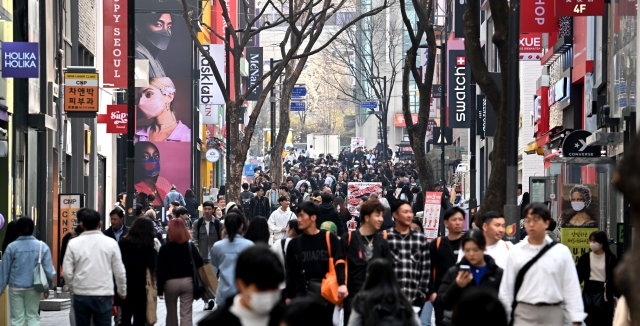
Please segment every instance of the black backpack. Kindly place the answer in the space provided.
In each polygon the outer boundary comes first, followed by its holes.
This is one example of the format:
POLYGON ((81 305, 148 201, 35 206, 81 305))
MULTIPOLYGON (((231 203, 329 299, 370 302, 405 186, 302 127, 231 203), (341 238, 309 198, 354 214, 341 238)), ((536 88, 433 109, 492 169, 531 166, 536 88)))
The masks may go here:
POLYGON ((253 194, 251 192, 247 191, 243 191, 240 198, 241 200, 241 205, 246 215, 250 209, 251 205, 251 199, 253 198, 253 194))

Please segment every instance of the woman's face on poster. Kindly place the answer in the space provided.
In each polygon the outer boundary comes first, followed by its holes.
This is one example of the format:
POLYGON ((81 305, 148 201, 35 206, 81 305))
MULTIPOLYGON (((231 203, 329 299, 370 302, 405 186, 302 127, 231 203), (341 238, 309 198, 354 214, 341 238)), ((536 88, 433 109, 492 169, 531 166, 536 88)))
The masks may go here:
POLYGON ((583 196, 580 192, 576 191, 571 194, 571 202, 585 202, 585 200, 583 196))
POLYGON ((143 155, 143 159, 146 160, 151 159, 149 158, 154 158, 158 160, 160 159, 159 151, 153 146, 148 145, 144 150, 143 155))
POLYGON ((152 23, 151 23, 146 27, 152 32, 156 32, 164 29, 165 30, 170 34, 172 33, 172 24, 173 26, 171 14, 165 13, 160 16, 156 22, 152 23))

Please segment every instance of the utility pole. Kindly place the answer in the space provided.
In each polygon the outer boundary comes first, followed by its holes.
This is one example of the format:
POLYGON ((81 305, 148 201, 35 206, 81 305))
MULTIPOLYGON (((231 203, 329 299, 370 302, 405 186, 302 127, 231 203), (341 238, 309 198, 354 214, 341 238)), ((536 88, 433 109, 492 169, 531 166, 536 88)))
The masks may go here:
POLYGON ((128 117, 127 128, 127 146, 126 173, 127 195, 125 203, 126 207, 125 225, 130 225, 133 223, 135 212, 133 205, 135 195, 134 180, 135 146, 134 148, 135 126, 135 76, 134 72, 135 68, 135 1, 129 0, 127 6, 128 13, 127 23, 128 45, 127 54, 128 58, 127 95, 128 117))
POLYGON ((440 47, 441 53, 441 65, 440 69, 441 77, 441 89, 442 89, 440 101, 441 113, 440 121, 441 141, 441 160, 442 164, 441 169, 441 187, 445 188, 445 143, 446 113, 447 91, 446 93, 447 85, 446 79, 447 63, 447 44, 446 40, 448 16, 448 1, 447 4, 447 11, 445 15, 445 25, 442 32, 444 36, 441 35, 441 43, 440 47))
MULTIPOLYGON (((520 212, 517 201, 517 182, 518 138, 519 102, 519 53, 520 9, 521 0, 511 0, 509 10, 510 14, 509 19, 509 30, 508 77, 507 84, 508 90, 507 113, 507 135, 506 180, 507 184, 506 191, 506 204, 504 208, 504 214, 507 226, 513 225, 517 231, 520 217, 520 212)), ((519 241, 520 235, 518 231, 513 235, 505 235, 505 240, 515 242, 519 241)))
POLYGON ((470 113, 471 117, 470 124, 470 159, 469 163, 470 183, 469 211, 471 215, 475 214, 477 209, 476 178, 476 122, 477 124, 476 113, 477 109, 476 104, 476 92, 477 92, 475 79, 472 71, 471 73, 470 84, 471 97, 470 95, 470 113))
MULTIPOLYGON (((225 105, 225 113, 226 135, 226 157, 225 180, 225 196, 226 202, 230 202, 229 192, 230 188, 230 183, 229 181, 231 173, 231 125, 230 112, 231 108, 230 105, 225 105)), ((231 31, 228 26, 225 30, 225 35, 226 65, 225 70, 226 86, 226 90, 230 103, 231 101, 231 97, 230 64, 230 39, 231 31)))

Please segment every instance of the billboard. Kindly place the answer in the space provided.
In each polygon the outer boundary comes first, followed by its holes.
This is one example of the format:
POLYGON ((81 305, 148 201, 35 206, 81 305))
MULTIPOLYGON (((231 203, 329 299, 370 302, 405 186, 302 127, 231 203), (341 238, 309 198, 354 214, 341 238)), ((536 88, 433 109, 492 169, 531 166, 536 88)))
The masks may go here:
MULTIPOLYGON (((347 186, 347 207, 351 215, 357 217, 360 215, 359 201, 365 197, 369 197, 373 193, 377 193, 379 197, 382 197, 382 183, 378 182, 349 182, 347 186)), ((352 229, 351 227, 348 222, 348 228, 352 229)))
POLYGON ((38 43, 34 42, 2 42, 2 78, 38 78, 39 74, 38 43))
POLYGON ((136 30, 135 49, 137 60, 149 60, 149 80, 147 86, 137 88, 136 97, 137 108, 136 112, 135 153, 134 183, 137 191, 143 191, 156 197, 154 204, 162 206, 164 198, 174 184, 182 195, 190 187, 191 173, 191 147, 192 129, 199 126, 192 126, 193 99, 192 80, 192 40, 182 15, 180 2, 144 1, 136 1, 135 25, 136 30))

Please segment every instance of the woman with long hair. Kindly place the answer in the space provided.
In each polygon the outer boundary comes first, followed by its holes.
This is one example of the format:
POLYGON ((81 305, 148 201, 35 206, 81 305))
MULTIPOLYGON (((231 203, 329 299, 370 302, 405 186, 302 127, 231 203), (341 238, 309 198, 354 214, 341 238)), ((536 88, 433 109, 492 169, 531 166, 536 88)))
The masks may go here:
POLYGON ((121 326, 135 325, 145 326, 146 322, 146 274, 148 269, 151 275, 155 275, 157 253, 154 247, 154 241, 156 234, 153 222, 149 219, 145 218, 136 218, 132 224, 127 234, 122 236, 118 243, 126 272, 127 288, 127 295, 125 299, 115 298, 116 305, 120 306, 122 310, 121 326), (133 324, 130 322, 133 316, 133 324))
POLYGON ((175 85, 171 79, 167 77, 155 77, 150 79, 148 86, 142 88, 138 100, 138 107, 142 117, 151 120, 150 125, 143 125, 139 122, 138 124, 143 126, 137 128, 134 141, 175 142, 187 142, 191 141, 191 129, 176 118, 173 106, 173 102, 176 91, 175 85))
POLYGON ((299 190, 302 196, 302 202, 311 200, 310 195, 308 191, 308 186, 306 183, 302 183, 299 188, 299 190))
POLYGON ((194 300, 193 293, 194 285, 193 281, 194 270, 202 266, 204 262, 198 251, 197 247, 190 241, 191 236, 183 221, 179 219, 173 219, 168 222, 168 237, 169 241, 162 246, 158 255, 157 266, 157 285, 158 297, 163 300, 166 294, 165 302, 167 311, 166 318, 166 326, 178 326, 177 300, 180 299, 180 326, 188 326, 192 325, 192 305, 194 300))
POLYGON ((224 225, 226 233, 223 239, 213 244, 210 253, 210 261, 213 267, 219 270, 219 282, 215 300, 220 303, 226 302, 227 299, 233 297, 237 292, 235 280, 235 268, 238 255, 245 249, 255 244, 251 241, 243 238, 242 232, 245 227, 245 216, 237 209, 234 208, 229 210, 225 216, 224 225))
POLYGON ((200 205, 199 201, 196 197, 194 191, 191 189, 187 189, 185 193, 184 199, 186 204, 185 206, 187 209, 189 213, 191 221, 194 222, 200 217, 199 215, 198 206, 200 205))
POLYGON ((336 197, 333 201, 333 205, 336 210, 338 213, 342 222, 346 223, 353 218, 352 217, 348 210, 345 200, 343 197, 336 197))
POLYGON ((584 322, 588 326, 597 325, 601 326, 612 325, 614 309, 614 296, 619 296, 613 281, 614 275, 613 271, 616 266, 618 261, 616 256, 610 250, 606 232, 602 231, 594 231, 589 237, 591 251, 582 255, 578 260, 577 269, 579 281, 580 283, 584 282, 583 297, 585 311, 588 315, 584 322))
POLYGON ((271 233, 269 230, 268 224, 266 218, 262 216, 257 216, 253 218, 244 234, 245 239, 249 240, 256 244, 261 243, 269 246, 269 240, 271 233))
POLYGON ((368 326, 389 325, 395 321, 394 325, 399 324, 413 326, 419 326, 420 322, 410 303, 403 294, 397 282, 394 270, 390 260, 379 258, 370 261, 367 270, 367 276, 361 290, 355 297, 353 303, 353 308, 349 320, 348 325, 353 326, 368 326))
POLYGON ((150 142, 144 141, 139 141, 135 146, 134 186, 137 192, 146 192, 155 196, 155 201, 152 203, 160 208, 164 205, 162 201, 171 190, 172 184, 169 180, 159 175, 161 158, 160 153, 156 145, 150 142))

